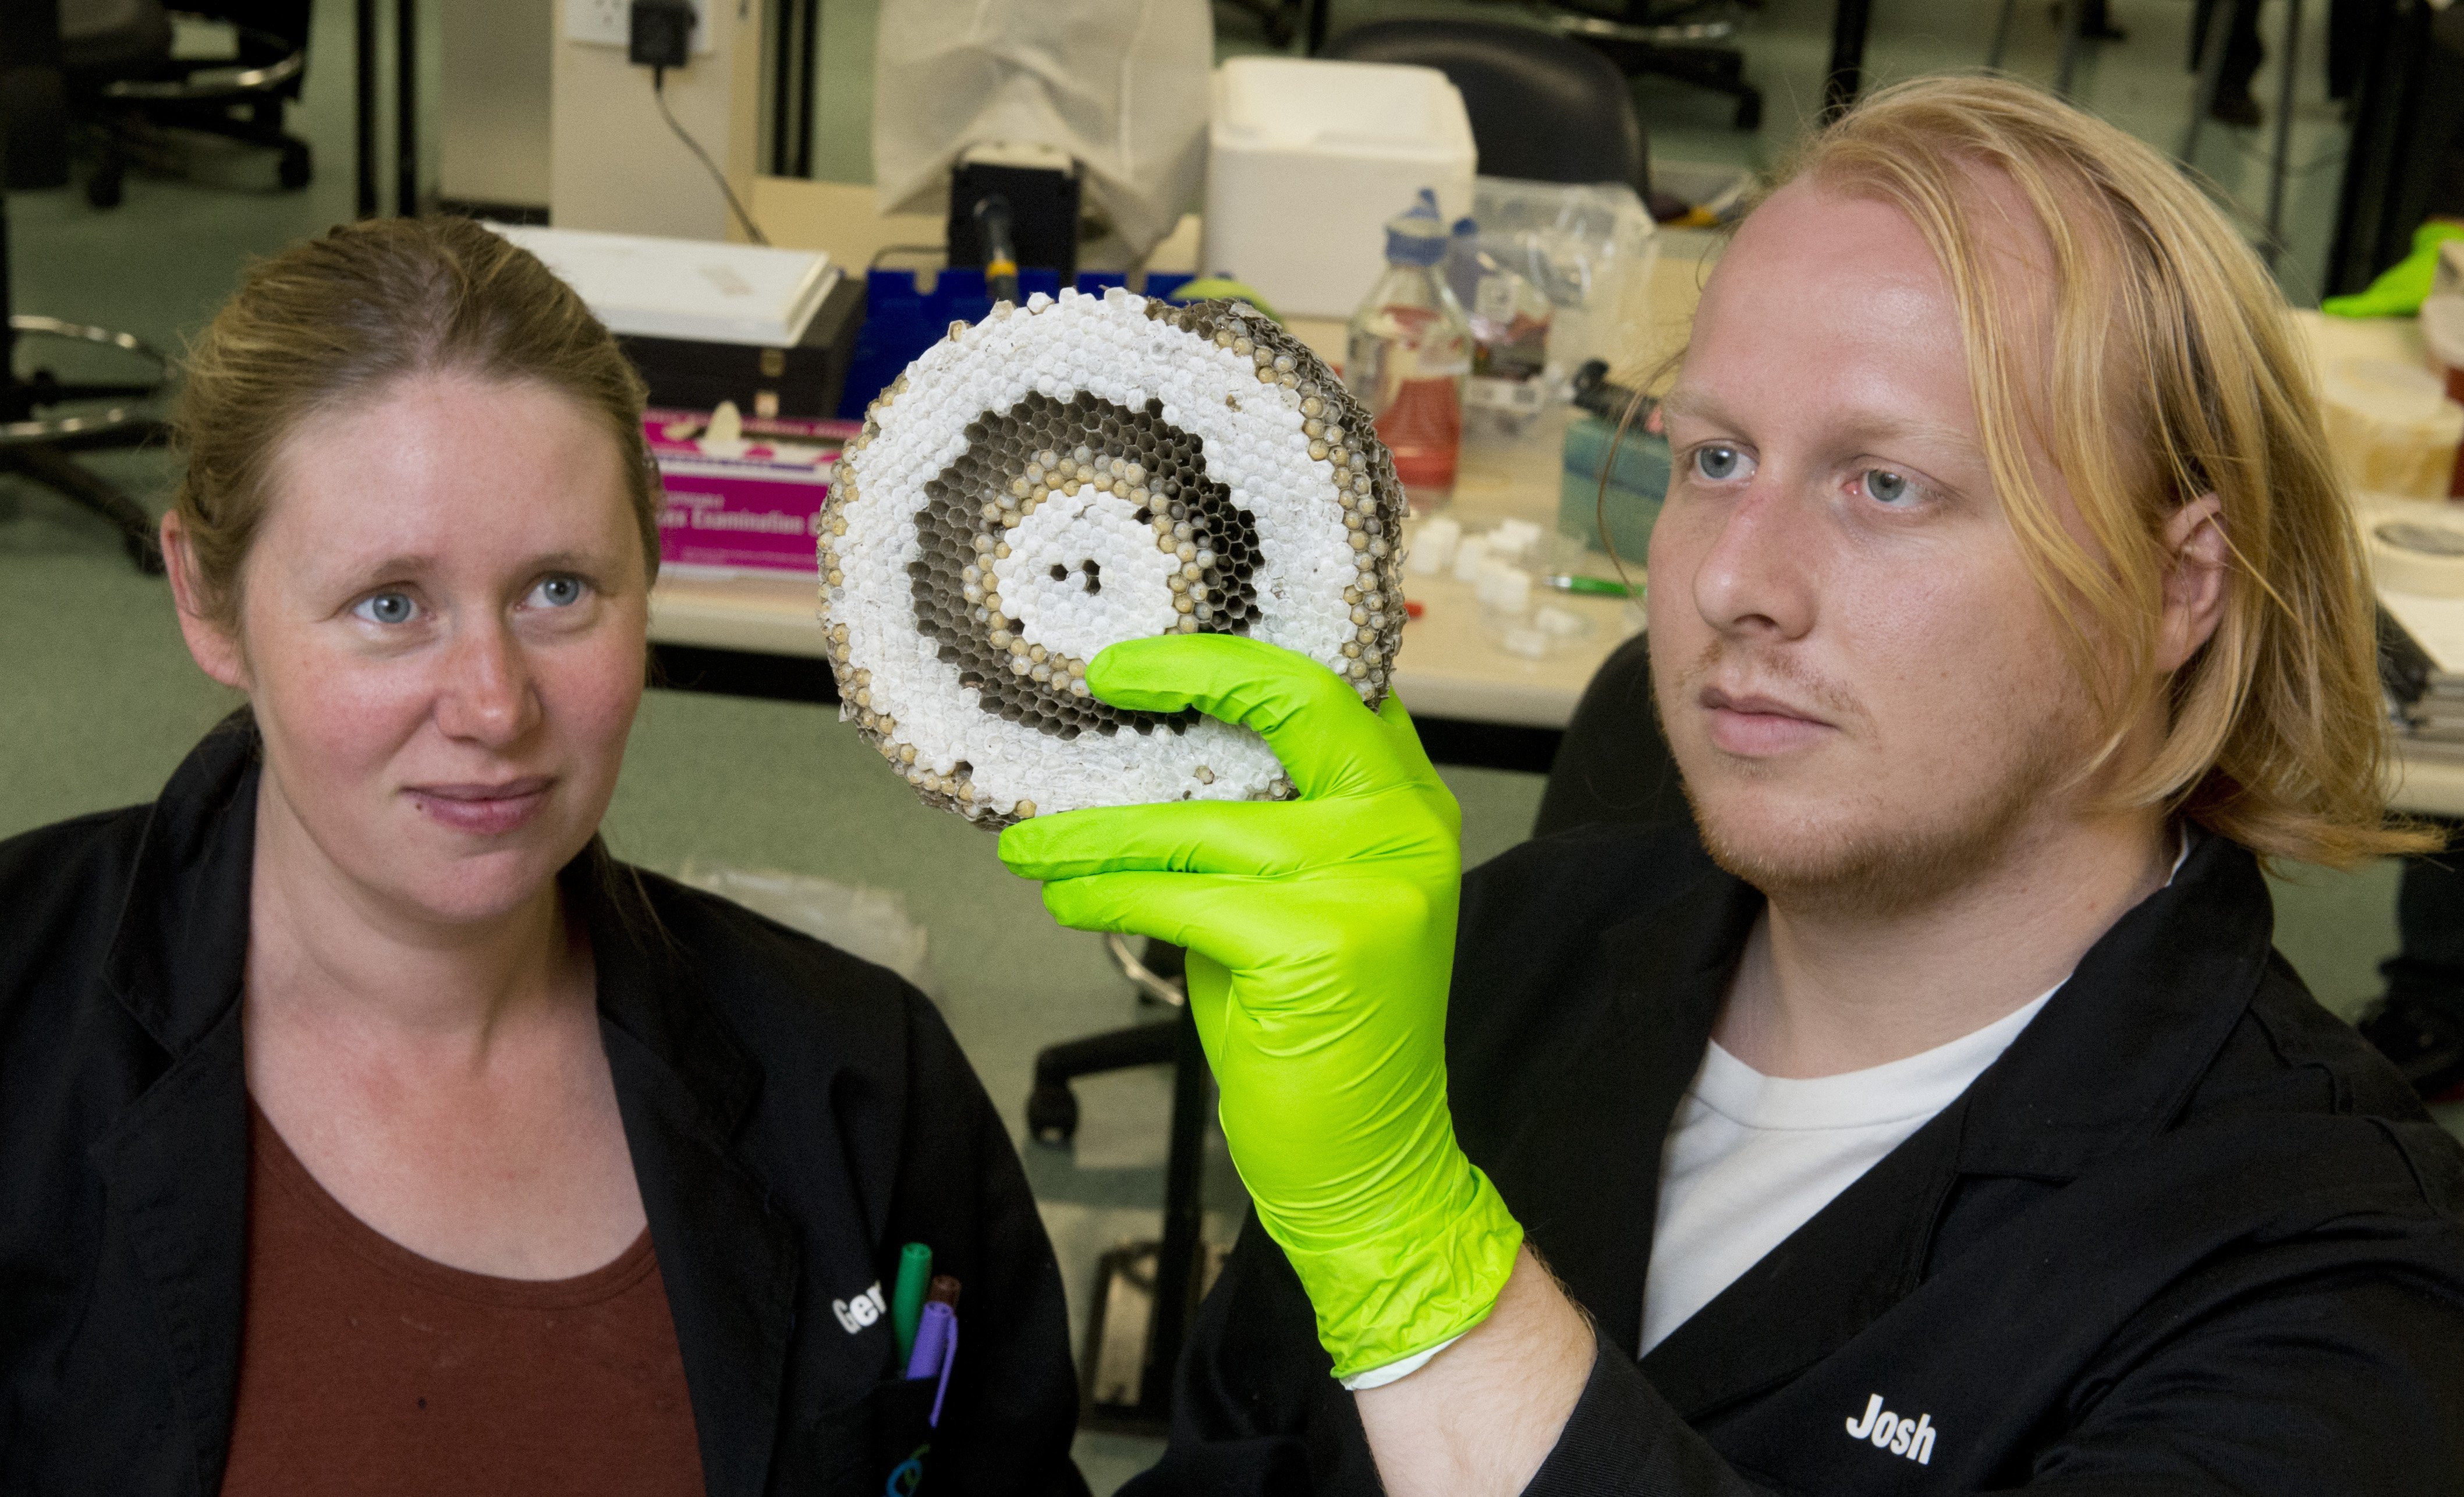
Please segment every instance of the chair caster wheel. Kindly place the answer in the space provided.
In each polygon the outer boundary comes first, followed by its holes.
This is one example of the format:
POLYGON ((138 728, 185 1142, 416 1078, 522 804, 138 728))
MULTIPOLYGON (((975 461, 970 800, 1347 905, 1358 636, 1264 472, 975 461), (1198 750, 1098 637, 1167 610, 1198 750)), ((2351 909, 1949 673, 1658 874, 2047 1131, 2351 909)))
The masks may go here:
POLYGON ((1739 131, 1757 131, 1762 121, 1763 100, 1759 93, 1749 93, 1739 98, 1733 117, 1733 127, 1739 131))
POLYGON ((287 190, 295 190, 306 187, 312 179, 312 157, 309 148, 303 145, 285 146, 278 163, 277 173, 280 187, 287 190))
POLYGON ((85 187, 85 195, 90 205, 97 209, 110 209, 120 206, 123 197, 123 179, 121 170, 115 167, 99 168, 89 179, 85 187))
POLYGON ((1079 1105, 1067 1085, 1037 1085, 1027 1100, 1026 1112, 1029 1134, 1038 1142, 1057 1146, 1067 1146, 1072 1138, 1079 1122, 1079 1105))

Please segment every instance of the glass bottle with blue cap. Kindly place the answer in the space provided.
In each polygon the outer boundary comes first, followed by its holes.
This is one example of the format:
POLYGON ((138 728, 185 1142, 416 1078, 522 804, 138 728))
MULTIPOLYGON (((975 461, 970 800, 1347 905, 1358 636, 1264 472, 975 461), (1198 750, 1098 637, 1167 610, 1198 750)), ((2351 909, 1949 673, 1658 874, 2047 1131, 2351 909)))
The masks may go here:
POLYGON ((1387 268, 1349 323, 1345 383, 1372 412, 1376 434, 1388 448, 1414 515, 1426 515, 1452 498, 1461 439, 1463 385, 1470 370, 1472 343, 1468 319, 1439 271, 1451 238, 1432 190, 1423 188, 1410 210, 1387 223, 1387 268))

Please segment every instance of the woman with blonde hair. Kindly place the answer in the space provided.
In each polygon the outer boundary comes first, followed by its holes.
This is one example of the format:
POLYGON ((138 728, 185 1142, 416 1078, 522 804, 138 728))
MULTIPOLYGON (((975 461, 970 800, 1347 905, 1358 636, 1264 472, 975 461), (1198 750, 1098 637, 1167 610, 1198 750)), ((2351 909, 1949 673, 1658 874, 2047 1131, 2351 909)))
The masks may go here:
POLYGON ((248 702, 194 749, 154 804, 69 821, 0 843, 0 1492, 874 1492, 921 1471, 951 1491, 1084 1492, 1068 1455, 1075 1401, 1057 1267, 1005 1133, 938 1015, 900 979, 727 904, 614 862, 598 835, 643 685, 660 494, 642 433, 643 387, 606 331, 537 259, 473 221, 447 219, 350 225, 256 264, 193 349, 175 426, 185 476, 161 529, 182 628, 199 666, 248 702), (960 1282, 964 1345, 946 1381, 906 1378, 882 1297, 910 1241, 960 1282))

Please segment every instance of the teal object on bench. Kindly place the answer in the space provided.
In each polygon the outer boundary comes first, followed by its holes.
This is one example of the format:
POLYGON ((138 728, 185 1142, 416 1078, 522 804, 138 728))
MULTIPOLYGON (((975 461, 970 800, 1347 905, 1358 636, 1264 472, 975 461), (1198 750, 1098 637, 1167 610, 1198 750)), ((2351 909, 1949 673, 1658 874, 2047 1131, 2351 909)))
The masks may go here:
POLYGON ((1608 535, 1620 561, 1639 567, 1645 561, 1651 530, 1660 511, 1671 473, 1671 454, 1665 439, 1643 430, 1639 423, 1628 428, 1618 442, 1616 424, 1584 413, 1572 418, 1564 438, 1558 529, 1565 536, 1580 539, 1592 550, 1603 550, 1599 521, 1603 506, 1599 480, 1614 441, 1617 454, 1605 500, 1608 535))

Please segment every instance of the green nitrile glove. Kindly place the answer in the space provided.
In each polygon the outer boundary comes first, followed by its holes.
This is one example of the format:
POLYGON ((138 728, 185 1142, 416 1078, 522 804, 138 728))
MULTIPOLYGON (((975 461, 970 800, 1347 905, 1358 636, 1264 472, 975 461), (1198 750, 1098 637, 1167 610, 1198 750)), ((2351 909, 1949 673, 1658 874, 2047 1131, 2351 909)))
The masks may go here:
POLYGON ((2440 244, 2464 237, 2464 223, 2431 220, 2417 228, 2410 254, 2379 275, 2363 293, 2322 299, 2320 310, 2330 315, 2348 318, 2409 317, 2418 314, 2433 284, 2440 244))
POLYGON ((1487 1316, 1512 1269, 1523 1235, 1493 1186, 1458 1147, 1447 1105, 1443 1038, 1460 882, 1459 807, 1423 753, 1397 699, 1374 715, 1339 677, 1299 654, 1243 637, 1199 635, 1135 641, 1104 649, 1087 670, 1092 693, 1118 707, 1165 713, 1191 707, 1263 734, 1301 794, 1294 802, 1186 802, 1037 817, 1003 832, 1000 854, 1015 873, 1046 881, 1045 903, 1065 926, 1152 936, 1188 948, 1189 999, 1221 1090, 1224 1135, 1265 1230, 1283 1246, 1308 1291, 1338 1377, 1384 1365, 1464 1332, 1487 1316))

